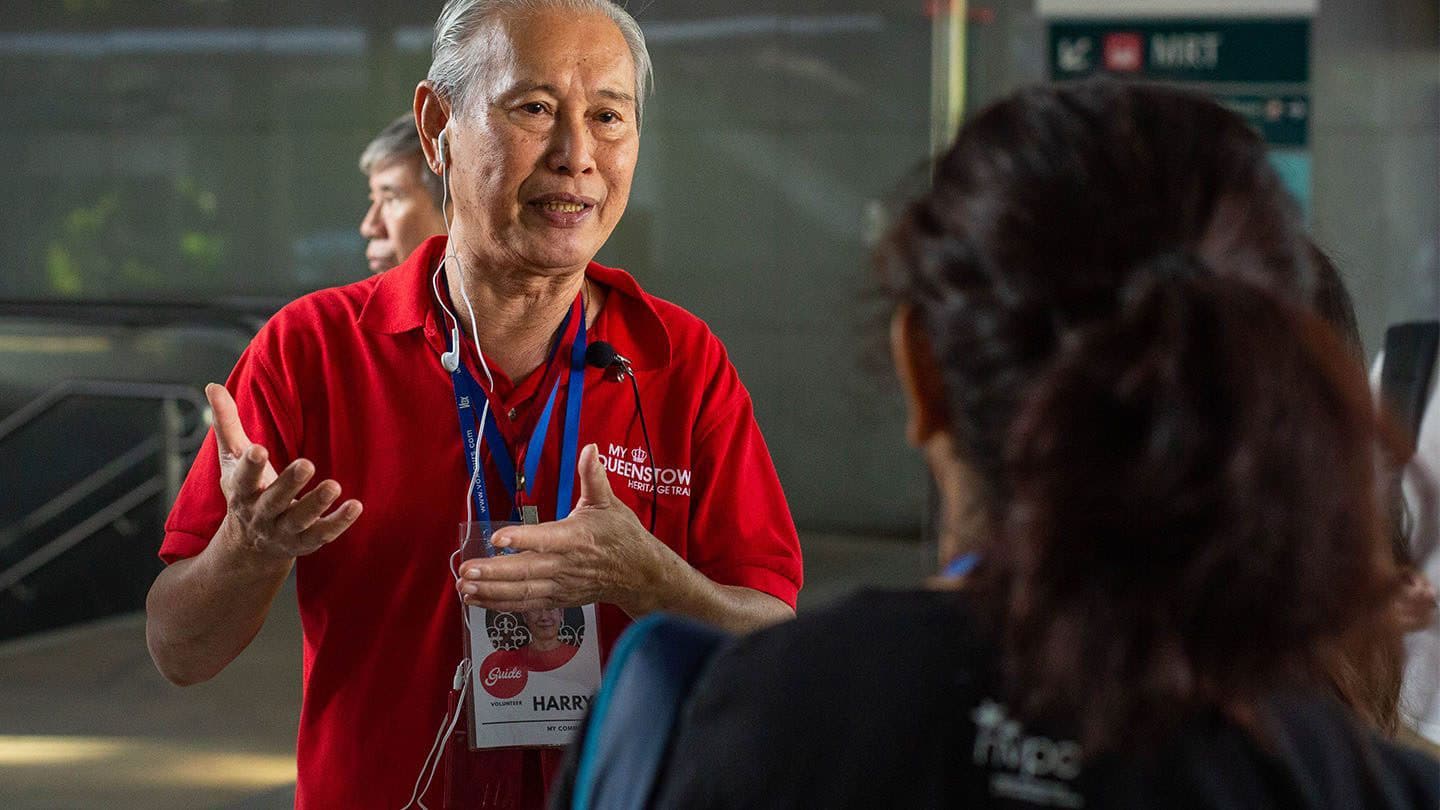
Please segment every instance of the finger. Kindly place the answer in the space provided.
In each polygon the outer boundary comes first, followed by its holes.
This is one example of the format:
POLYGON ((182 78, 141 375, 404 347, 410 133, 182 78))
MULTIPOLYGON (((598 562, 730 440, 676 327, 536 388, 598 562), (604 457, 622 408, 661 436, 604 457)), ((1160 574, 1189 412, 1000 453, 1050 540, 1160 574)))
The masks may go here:
POLYGON ((341 492, 340 485, 332 480, 326 480, 317 486, 298 501, 294 501, 279 517, 277 525, 282 531, 292 534, 298 534, 310 528, 338 498, 341 492))
POLYGON ((525 611, 558 608, 564 609, 579 606, 554 598, 535 599, 516 601, 483 601, 467 597, 462 597, 465 604, 476 607, 482 607, 495 612, 503 612, 520 613, 525 611))
POLYGON ((297 459, 285 468, 274 481, 269 484, 257 501, 256 508, 260 514, 271 517, 279 516, 289 509, 296 496, 315 473, 314 465, 306 459, 297 459))
POLYGON ((263 446, 251 443, 242 453, 233 470, 230 481, 230 492, 242 498, 251 498, 261 490, 263 477, 268 466, 268 452, 263 446))
POLYGON ((565 560, 561 555, 537 553, 510 555, 466 561, 460 568, 461 579, 465 582, 490 581, 505 581, 512 582, 530 579, 553 578, 564 570, 565 560))
POLYGON ((516 582, 499 582, 467 583, 461 589, 462 596, 466 601, 493 608, 498 604, 529 604, 533 607, 547 606, 557 594, 557 584, 548 580, 527 580, 516 582))
POLYGON ((205 386, 205 394, 214 415, 214 430, 220 454, 228 456, 237 456, 245 451, 251 443, 243 428, 235 401, 227 389, 218 384, 210 383, 205 386))
POLYGON ((576 504, 577 508, 584 506, 605 506, 610 504, 614 499, 607 474, 599 457, 598 448, 593 442, 582 449, 577 465, 580 482, 580 496, 576 504))
POLYGON ((363 511, 361 502, 352 499, 347 501, 328 515, 315 521, 311 527, 300 534, 298 540, 302 547, 308 550, 302 553, 309 553, 336 539, 356 521, 363 511))
POLYGON ((491 541, 496 548, 535 552, 561 553, 572 548, 582 541, 580 531, 575 524, 568 520, 541 524, 506 527, 495 532, 491 541))

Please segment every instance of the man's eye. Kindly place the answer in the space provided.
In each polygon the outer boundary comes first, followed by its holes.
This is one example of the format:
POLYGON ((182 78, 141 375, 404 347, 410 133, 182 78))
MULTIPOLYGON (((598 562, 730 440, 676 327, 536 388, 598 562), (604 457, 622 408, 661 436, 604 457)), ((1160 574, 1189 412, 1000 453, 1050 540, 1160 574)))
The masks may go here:
POLYGON ((616 123, 620 121, 618 114, 610 111, 605 111, 596 116, 599 121, 606 124, 616 123))
POLYGON ((537 102, 532 102, 522 106, 521 109, 529 114, 539 115, 545 113, 545 107, 543 103, 537 102))

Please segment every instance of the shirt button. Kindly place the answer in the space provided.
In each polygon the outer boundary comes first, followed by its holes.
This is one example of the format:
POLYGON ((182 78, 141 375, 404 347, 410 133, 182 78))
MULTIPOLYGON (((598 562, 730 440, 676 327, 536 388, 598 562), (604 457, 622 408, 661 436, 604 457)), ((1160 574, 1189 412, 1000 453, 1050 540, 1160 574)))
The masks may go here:
POLYGON ((513 421, 517 418, 517 411, 515 408, 511 408, 508 412, 508 418, 513 421))

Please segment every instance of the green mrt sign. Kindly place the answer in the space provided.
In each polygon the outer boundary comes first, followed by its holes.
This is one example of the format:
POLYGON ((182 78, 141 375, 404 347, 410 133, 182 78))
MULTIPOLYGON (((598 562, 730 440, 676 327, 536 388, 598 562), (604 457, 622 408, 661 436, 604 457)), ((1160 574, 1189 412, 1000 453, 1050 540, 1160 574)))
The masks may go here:
POLYGON ((1104 73, 1154 80, 1214 83, 1307 83, 1309 78, 1309 20, 1167 21, 1100 21, 1052 22, 1049 28, 1049 55, 1052 80, 1066 80, 1104 73))

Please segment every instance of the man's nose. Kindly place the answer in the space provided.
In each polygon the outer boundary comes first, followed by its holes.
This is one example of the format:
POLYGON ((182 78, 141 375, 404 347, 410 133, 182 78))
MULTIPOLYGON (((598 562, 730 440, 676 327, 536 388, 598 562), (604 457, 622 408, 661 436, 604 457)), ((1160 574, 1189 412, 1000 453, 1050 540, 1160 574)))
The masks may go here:
POLYGON ((380 202, 376 201, 371 204, 360 224, 359 231, 362 236, 367 239, 373 239, 384 238, 385 234, 384 224, 380 214, 380 202))
POLYGON ((595 141, 583 113, 569 116, 557 117, 552 133, 547 162, 550 169, 558 173, 574 176, 591 173, 595 170, 594 151, 595 141))

